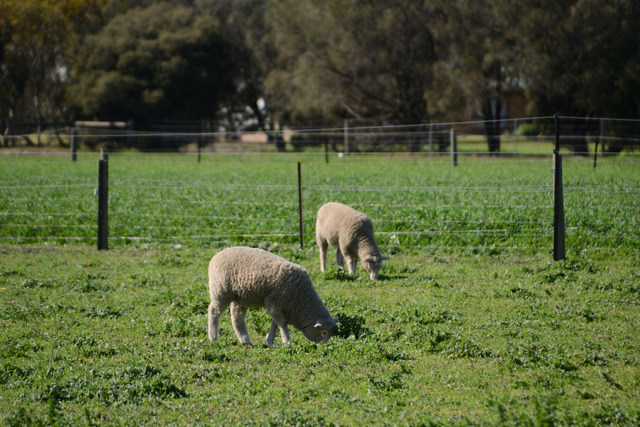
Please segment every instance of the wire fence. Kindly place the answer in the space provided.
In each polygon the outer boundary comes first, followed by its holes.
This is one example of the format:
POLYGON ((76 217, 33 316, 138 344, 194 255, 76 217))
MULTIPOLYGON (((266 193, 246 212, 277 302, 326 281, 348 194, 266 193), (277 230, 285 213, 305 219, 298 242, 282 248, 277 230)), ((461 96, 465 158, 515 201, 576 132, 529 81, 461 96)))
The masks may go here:
MULTIPOLYGON (((207 247, 246 245, 270 248, 276 245, 300 246, 303 238, 307 247, 314 245, 315 213, 327 201, 343 202, 368 214, 373 220, 377 239, 384 252, 391 255, 410 250, 525 251, 550 252, 553 247, 553 211, 551 157, 529 160, 471 158, 457 167, 430 157, 346 156, 327 164, 316 156, 307 157, 302 163, 302 183, 297 182, 296 165, 300 157, 229 158, 223 155, 211 155, 200 162, 188 156, 172 155, 114 154, 109 159, 109 247, 173 245, 207 247), (302 188, 303 234, 299 226, 299 183, 302 188)), ((0 181, 0 244, 95 244, 97 231, 97 160, 95 156, 78 161, 34 155, 2 158, 0 181)), ((574 251, 623 252, 637 253, 640 241, 640 168, 615 157, 594 170, 590 161, 579 158, 571 159, 566 166, 565 194, 567 247, 574 251)))
MULTIPOLYGON (((5 146, 24 147, 34 144, 33 140, 44 141, 39 144, 48 147, 67 147, 71 150, 81 148, 93 150, 106 147, 111 151, 133 149, 148 152, 173 152, 177 151, 205 153, 319 152, 348 154, 361 153, 404 153, 433 155, 448 154, 452 146, 451 130, 455 130, 457 151, 462 154, 479 155, 488 153, 501 156, 546 155, 553 149, 555 120, 550 116, 457 122, 433 122, 417 124, 391 124, 367 120, 282 123, 269 130, 222 129, 207 121, 156 121, 137 125, 133 122, 75 122, 62 127, 59 123, 39 134, 5 135, 3 141, 5 146)), ((577 155, 605 155, 634 152, 640 150, 640 120, 586 117, 560 117, 562 125, 561 148, 577 155)))

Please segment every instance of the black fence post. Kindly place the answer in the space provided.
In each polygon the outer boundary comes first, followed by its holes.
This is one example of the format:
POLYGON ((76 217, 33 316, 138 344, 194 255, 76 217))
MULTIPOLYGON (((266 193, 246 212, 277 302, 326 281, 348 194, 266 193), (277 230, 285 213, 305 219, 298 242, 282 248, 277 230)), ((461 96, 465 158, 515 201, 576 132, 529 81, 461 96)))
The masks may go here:
POLYGON ((70 132, 70 143, 71 161, 76 163, 77 159, 77 146, 76 129, 71 127, 70 132))
POLYGON ((594 152, 593 167, 594 168, 596 168, 597 164, 598 147, 599 141, 602 145, 603 148, 604 146, 604 140, 603 142, 604 134, 604 118, 600 118, 600 133, 599 138, 596 139, 594 152))
POLYGON ((325 160, 325 163, 328 164, 329 162, 329 150, 328 145, 329 147, 328 137, 325 136, 324 139, 325 160))
POLYGON ((553 183, 554 211, 554 245, 553 256, 555 261, 561 260, 565 259, 565 221, 563 197, 562 164, 562 158, 559 152, 560 143, 559 130, 560 124, 558 114, 554 114, 555 122, 556 146, 554 150, 553 159, 554 178, 553 183))
POLYGON ((108 249, 108 154, 107 150, 103 149, 101 151, 101 158, 99 161, 99 169, 98 204, 98 227, 97 244, 98 250, 104 250, 108 249))
POLYGON ((344 122, 343 130, 344 144, 344 155, 348 155, 350 151, 349 148, 349 123, 347 119, 345 119, 344 122))
POLYGON ((429 124, 428 140, 429 152, 429 156, 430 158, 433 154, 433 122, 430 121, 429 124))
POLYGON ((453 166, 457 166, 457 140, 456 131, 453 127, 450 130, 450 137, 451 159, 451 165, 453 166))
POLYGON ((297 162, 298 172, 298 184, 299 206, 299 223, 300 237, 301 249, 304 249, 304 234, 303 211, 303 202, 302 191, 301 168, 301 162, 297 162))
POLYGON ((201 161, 201 154, 202 146, 206 143, 204 142, 205 134, 206 130, 204 121, 201 121, 201 132, 197 139, 197 162, 200 163, 201 161))

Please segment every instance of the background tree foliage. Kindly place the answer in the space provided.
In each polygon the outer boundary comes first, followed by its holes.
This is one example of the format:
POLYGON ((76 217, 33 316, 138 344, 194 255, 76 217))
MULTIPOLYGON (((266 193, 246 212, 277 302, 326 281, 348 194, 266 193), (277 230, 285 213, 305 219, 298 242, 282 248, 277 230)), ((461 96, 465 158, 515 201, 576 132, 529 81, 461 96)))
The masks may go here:
POLYGON ((224 93, 231 90, 231 64, 227 61, 228 45, 217 33, 218 22, 210 16, 199 16, 196 9, 162 3, 157 3, 145 8, 135 8, 110 20, 108 24, 97 33, 86 38, 81 46, 79 55, 84 60, 77 62, 69 92, 71 103, 78 106, 80 115, 108 120, 190 119, 213 118, 224 93))
POLYGON ((224 99, 223 106, 218 117, 224 126, 231 131, 244 126, 253 119, 257 128, 267 131, 273 129, 273 123, 265 106, 269 103, 264 88, 264 77, 271 68, 276 54, 272 44, 267 40, 268 28, 264 19, 267 4, 265 0, 220 0, 213 2, 209 0, 197 0, 196 4, 198 9, 216 18, 220 23, 220 33, 231 46, 226 59, 233 67, 233 82, 235 90, 224 99))
POLYGON ((36 122, 37 129, 40 129, 44 114, 51 121, 59 120, 61 116, 61 89, 65 77, 62 71, 64 50, 70 35, 70 26, 61 12, 52 1, 30 0, 4 0, 0 5, 0 120, 10 134, 17 120, 26 120, 36 122))
POLYGON ((640 22, 640 3, 633 0, 600 1, 596 0, 559 1, 555 0, 529 0, 522 3, 521 8, 538 6, 523 14, 516 31, 520 43, 526 50, 526 66, 523 70, 524 84, 530 104, 530 113, 537 114, 549 111, 556 111, 565 115, 588 116, 606 116, 624 118, 637 118, 640 113, 640 32, 637 27, 640 22))
MULTIPOLYGON (((522 91, 521 82, 523 54, 511 29, 519 17, 513 17, 504 9, 509 3, 502 0, 489 0, 480 2, 472 0, 442 1, 442 19, 435 24, 438 34, 438 55, 440 62, 436 72, 440 73, 439 84, 430 95, 435 98, 444 98, 454 95, 453 99, 463 104, 451 105, 433 111, 438 115, 450 118, 456 109, 460 112, 479 112, 484 118, 489 152, 500 152, 501 115, 507 96, 522 91)), ((454 118, 463 119, 459 116, 454 118)))
POLYGON ((431 66, 435 60, 433 35, 429 29, 436 17, 427 1, 396 0, 364 1, 343 0, 328 2, 317 0, 282 0, 269 3, 266 19, 271 29, 270 35, 278 53, 278 61, 267 77, 267 89, 277 101, 277 109, 291 113, 292 117, 355 118, 375 118, 388 122, 400 122, 418 123, 427 119, 427 104, 425 94, 431 82, 431 66))
POLYGON ((459 120, 473 111, 484 117, 490 150, 498 151, 501 128, 494 127, 505 99, 514 90, 525 94, 530 114, 637 118, 640 111, 640 3, 632 0, 490 0, 479 2, 468 0, 338 0, 334 1, 306 0, 3 0, 0 4, 0 124, 6 134, 16 133, 13 123, 38 123, 90 118, 102 120, 214 119, 230 130, 249 125, 270 131, 276 122, 299 120, 367 119, 382 123, 424 123, 429 120, 459 120))

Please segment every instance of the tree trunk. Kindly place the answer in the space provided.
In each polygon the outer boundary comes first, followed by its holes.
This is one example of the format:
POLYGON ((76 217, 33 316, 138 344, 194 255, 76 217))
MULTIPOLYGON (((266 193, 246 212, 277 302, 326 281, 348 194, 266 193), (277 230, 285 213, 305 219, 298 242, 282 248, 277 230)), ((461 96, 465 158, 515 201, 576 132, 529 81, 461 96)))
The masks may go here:
POLYGON ((500 151, 500 112, 502 107, 499 98, 495 103, 495 113, 491 99, 487 99, 484 104, 483 112, 485 132, 487 139, 489 153, 496 156, 500 151))
POLYGON ((579 127, 579 132, 578 132, 580 136, 570 142, 575 155, 588 156, 588 145, 586 137, 588 132, 588 120, 585 120, 579 127))
POLYGON ((9 136, 8 140, 5 140, 5 145, 7 146, 16 147, 16 140, 14 136, 16 132, 15 129, 15 113, 13 107, 9 107, 9 113, 7 127, 5 131, 5 136, 9 136))

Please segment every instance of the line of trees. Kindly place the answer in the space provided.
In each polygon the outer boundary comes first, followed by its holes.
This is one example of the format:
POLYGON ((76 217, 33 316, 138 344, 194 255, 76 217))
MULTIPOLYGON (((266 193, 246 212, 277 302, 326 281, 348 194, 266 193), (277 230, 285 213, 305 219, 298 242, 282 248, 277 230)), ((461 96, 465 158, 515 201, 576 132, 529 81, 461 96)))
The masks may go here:
POLYGON ((7 135, 16 134, 16 123, 69 122, 75 120, 132 121, 139 127, 150 121, 168 119, 212 121, 231 131, 249 123, 268 132, 280 124, 293 121, 325 122, 348 119, 370 119, 382 124, 419 123, 460 120, 471 111, 483 115, 490 151, 500 151, 499 130, 494 127, 507 97, 516 92, 525 96, 528 114, 638 118, 640 111, 640 2, 623 0, 332 0, 1 0, 0 5, 0 129, 7 135))

